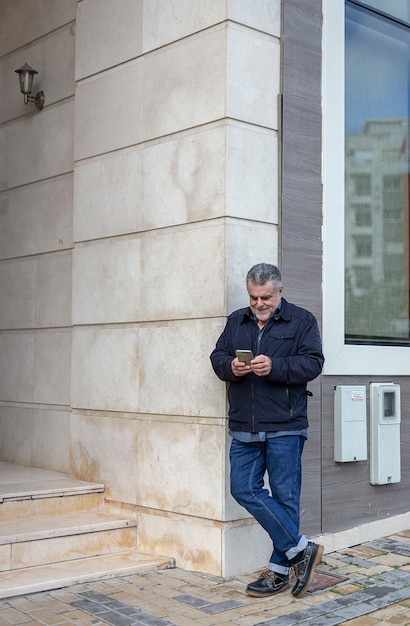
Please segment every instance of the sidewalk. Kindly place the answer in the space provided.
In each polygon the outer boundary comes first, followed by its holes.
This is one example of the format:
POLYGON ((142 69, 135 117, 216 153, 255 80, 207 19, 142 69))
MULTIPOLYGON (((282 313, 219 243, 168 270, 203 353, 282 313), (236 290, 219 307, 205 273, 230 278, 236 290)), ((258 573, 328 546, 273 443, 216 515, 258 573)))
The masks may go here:
POLYGON ((213 576, 176 569, 159 570, 97 582, 77 585, 62 589, 0 600, 0 626, 20 625, 25 626, 43 625, 112 626, 226 626, 234 624, 242 626, 290 626, 296 624, 311 626, 335 626, 343 623, 352 626, 369 626, 379 624, 404 626, 410 624, 410 530, 325 555, 317 570, 309 592, 300 600, 294 599, 289 590, 265 599, 252 598, 245 593, 246 584, 257 577, 255 573, 226 580, 213 576))

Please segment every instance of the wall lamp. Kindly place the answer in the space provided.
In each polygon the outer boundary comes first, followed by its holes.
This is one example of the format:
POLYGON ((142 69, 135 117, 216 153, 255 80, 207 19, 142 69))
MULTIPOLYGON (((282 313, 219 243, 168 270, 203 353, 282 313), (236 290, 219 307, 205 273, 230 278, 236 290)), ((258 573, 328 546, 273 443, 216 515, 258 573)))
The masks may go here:
POLYGON ((31 96, 34 75, 39 73, 26 63, 20 68, 14 71, 19 74, 20 91, 24 94, 24 103, 26 104, 29 102, 34 102, 36 107, 40 110, 43 108, 45 100, 45 96, 43 91, 37 92, 36 96, 31 96))

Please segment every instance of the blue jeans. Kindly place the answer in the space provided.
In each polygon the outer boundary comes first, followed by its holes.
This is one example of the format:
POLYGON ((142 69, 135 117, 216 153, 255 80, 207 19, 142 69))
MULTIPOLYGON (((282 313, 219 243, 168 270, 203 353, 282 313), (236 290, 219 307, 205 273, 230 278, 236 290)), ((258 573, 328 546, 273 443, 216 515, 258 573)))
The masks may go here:
POLYGON ((302 467, 301 460, 305 438, 297 435, 286 435, 267 439, 263 442, 242 443, 236 439, 232 440, 230 451, 231 475, 231 494, 259 523, 269 535, 273 543, 273 550, 270 560, 270 568, 274 571, 285 574, 290 566, 290 559, 307 546, 307 539, 299 534, 300 508, 300 498, 302 467), (267 470, 271 495, 264 485, 264 475, 267 470))

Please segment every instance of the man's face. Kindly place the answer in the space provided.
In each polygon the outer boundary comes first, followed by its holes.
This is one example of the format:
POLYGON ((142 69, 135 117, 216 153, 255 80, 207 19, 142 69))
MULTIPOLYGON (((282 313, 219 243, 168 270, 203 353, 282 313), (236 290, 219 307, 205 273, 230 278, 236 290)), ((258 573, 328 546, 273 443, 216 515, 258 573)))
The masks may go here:
POLYGON ((263 285, 256 285, 248 280, 247 287, 250 299, 250 307, 253 313, 259 321, 265 324, 276 309, 280 302, 283 289, 281 286, 277 291, 275 285, 272 281, 269 281, 263 285))

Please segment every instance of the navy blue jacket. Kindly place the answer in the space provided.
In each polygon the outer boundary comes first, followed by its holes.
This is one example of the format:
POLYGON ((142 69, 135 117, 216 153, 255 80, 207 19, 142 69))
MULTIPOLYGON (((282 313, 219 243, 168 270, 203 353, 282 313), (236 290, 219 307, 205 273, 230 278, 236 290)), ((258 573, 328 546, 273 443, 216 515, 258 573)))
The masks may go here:
POLYGON ((214 371, 221 380, 228 382, 229 418, 230 430, 250 432, 271 432, 307 428, 307 382, 312 380, 320 374, 324 361, 319 330, 315 317, 308 311, 288 302, 283 297, 281 309, 270 318, 265 327, 258 351, 257 346, 258 327, 249 308, 237 310, 228 317, 226 325, 210 357, 214 371), (272 361, 272 371, 267 377, 261 377, 251 373, 241 377, 235 377, 230 366, 237 349, 251 349, 255 356, 259 353, 270 357, 272 361))

